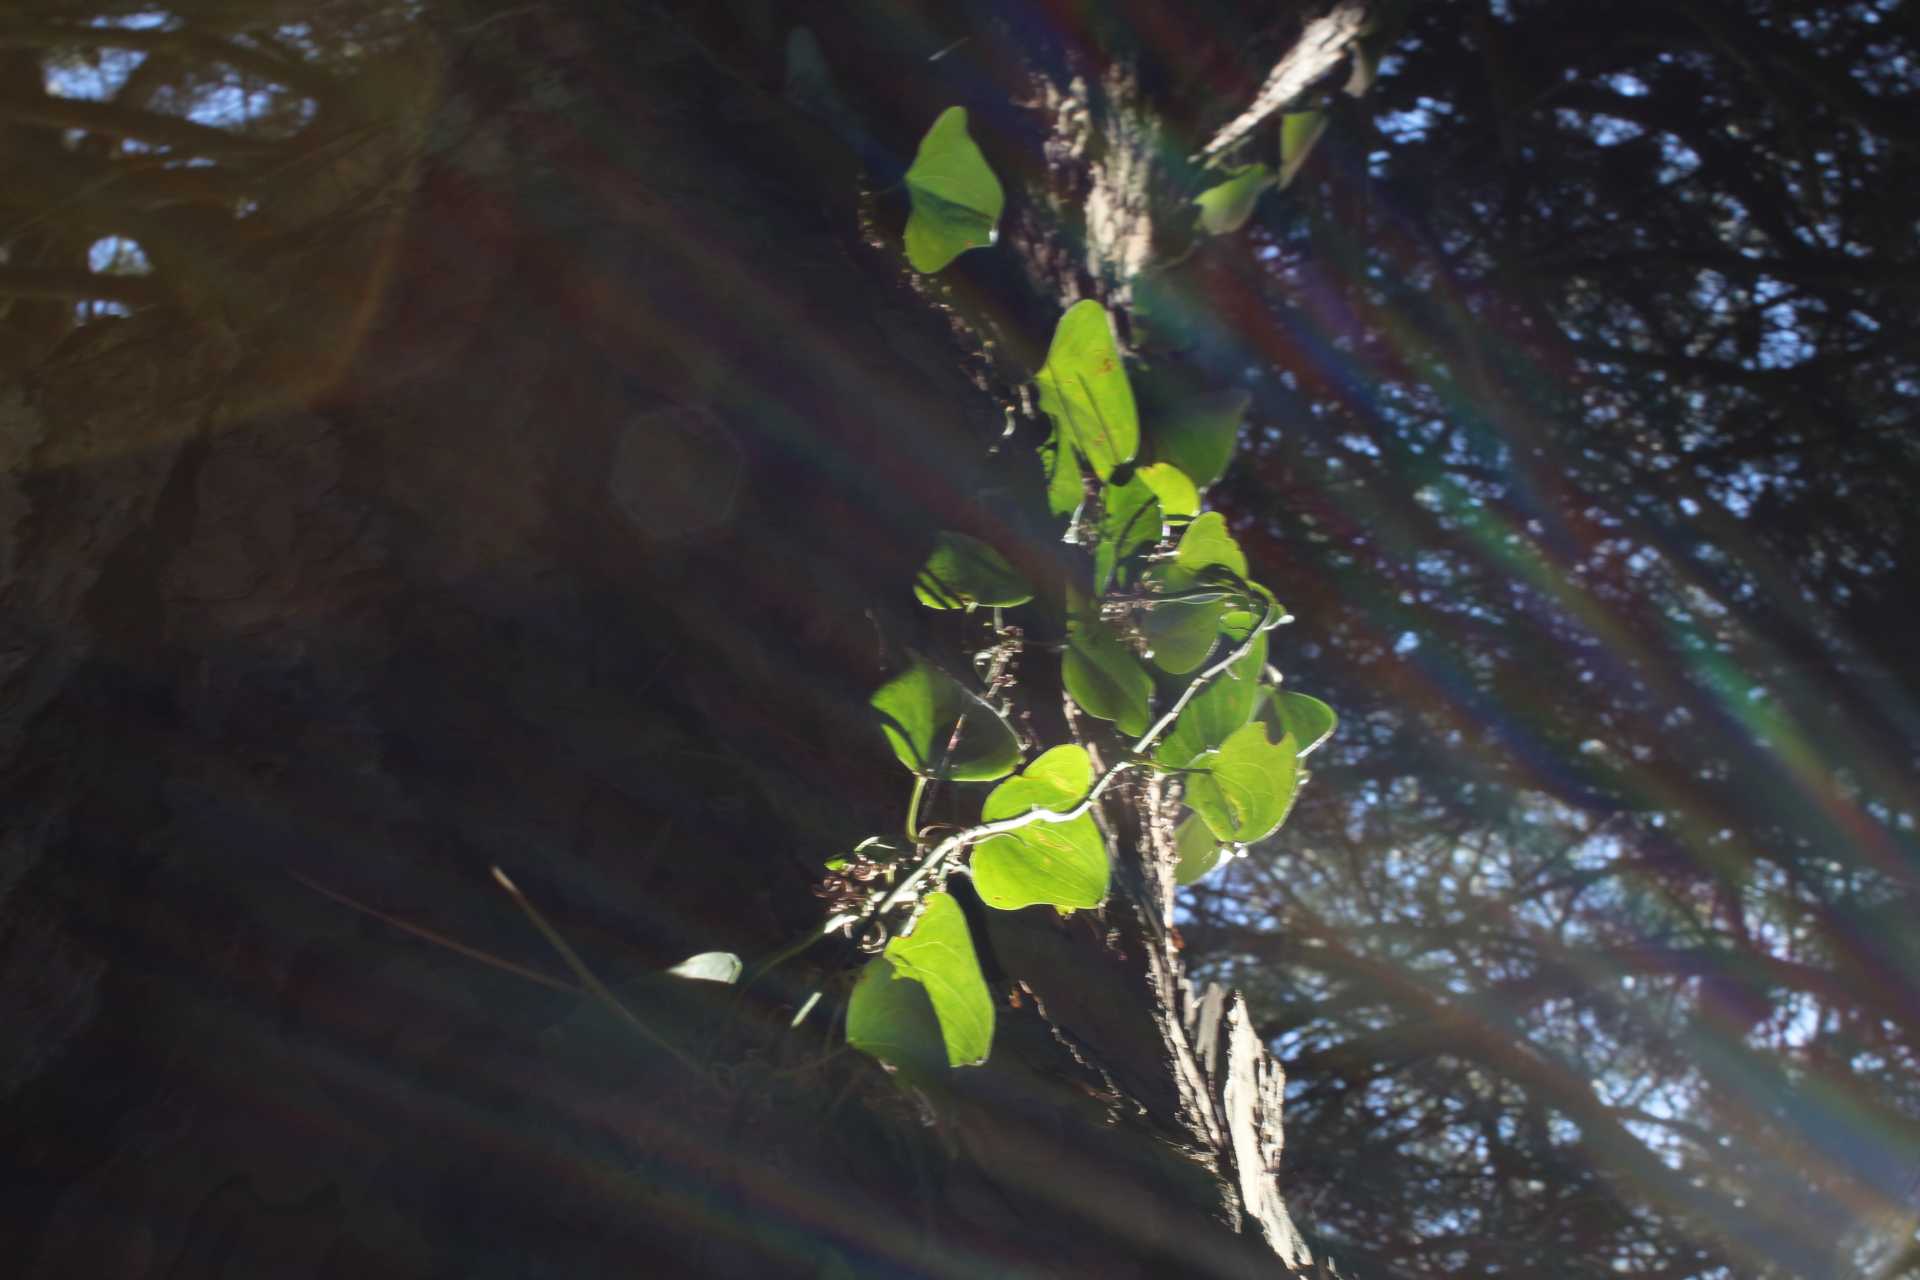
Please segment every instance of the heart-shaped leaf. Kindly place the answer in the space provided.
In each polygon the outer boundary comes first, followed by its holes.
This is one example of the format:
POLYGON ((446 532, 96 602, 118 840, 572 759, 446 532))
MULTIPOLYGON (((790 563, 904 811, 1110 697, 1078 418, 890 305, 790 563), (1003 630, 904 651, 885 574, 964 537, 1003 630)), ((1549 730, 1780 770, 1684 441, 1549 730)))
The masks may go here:
MULTIPOLYGON (((1106 898, 1109 882, 1109 860, 1098 830, 1090 814, 1082 814, 1065 822, 1041 821, 982 842, 972 856, 972 874, 981 899, 990 906, 1006 911, 1041 903, 1071 910, 1096 907, 1106 898)), ((1092 785, 1092 763, 1084 748, 1071 744, 1053 748, 1036 759, 1018 776, 1001 783, 987 796, 982 821, 993 822, 1042 809, 1058 812, 1071 809, 1083 799, 1092 785)))
POLYGON ((1088 604, 1075 600, 1069 616, 1068 643, 1062 661, 1063 682, 1067 692, 1086 714, 1114 723, 1121 733, 1131 737, 1144 733, 1151 719, 1152 676, 1106 623, 1092 616, 1088 604))
POLYGON ((1136 384, 1140 414, 1151 457, 1179 468, 1201 490, 1217 482, 1224 473, 1237 446, 1239 430, 1252 398, 1244 389, 1211 392, 1200 389, 1172 370, 1155 369, 1138 376, 1136 384))
POLYGON ((1057 325, 1045 364, 1036 376, 1040 407, 1053 421, 1058 434, 1084 457, 1101 480, 1109 480, 1115 467, 1134 459, 1139 443, 1138 415, 1130 384, 1117 347, 1106 310, 1096 301, 1084 300, 1069 308, 1057 325))
POLYGON ((904 236, 908 260, 915 270, 924 274, 940 271, 964 250, 992 245, 997 237, 997 221, 1004 207, 1004 190, 968 133, 966 111, 957 105, 942 112, 923 139, 905 178, 911 209, 904 236))
POLYGON ((1225 567, 1243 579, 1249 570, 1245 556, 1227 528, 1224 516, 1218 512, 1208 512, 1195 519, 1187 528, 1176 551, 1173 564, 1175 571, 1183 576, 1181 586, 1191 585, 1208 568, 1225 567))
POLYGON ((898 1069, 910 1079, 928 1081, 939 1078, 948 1065, 948 1056, 940 1025, 926 988, 916 981, 907 980, 884 953, 867 964, 855 986, 848 1004, 845 1033, 848 1044, 898 1069))
POLYGON ((883 956, 892 962, 898 978, 912 979, 926 988, 946 1050, 948 1065, 957 1067, 985 1061, 990 1051, 994 1025, 994 1004, 982 973, 964 913, 949 893, 932 894, 910 934, 889 941, 883 956))
POLYGON ((972 608, 977 605, 1007 607, 1023 604, 1032 599, 1032 590, 998 551, 983 541, 964 534, 946 531, 937 534, 934 548, 915 580, 915 598, 934 609, 972 608))
POLYGON ((1274 171, 1264 164, 1253 164, 1234 169, 1227 180, 1200 194, 1193 202, 1200 207, 1200 225, 1210 235, 1228 234, 1241 228, 1249 219, 1260 195, 1277 181, 1274 171))
POLYGON ((1267 655, 1267 637, 1257 634, 1247 655, 1216 677, 1189 702, 1154 753, 1158 762, 1171 768, 1186 768, 1196 756, 1219 747, 1232 733, 1248 723, 1264 693, 1261 678, 1267 655))
POLYGON ((1195 758, 1189 767, 1205 771, 1186 775, 1186 799, 1218 840, 1248 844, 1264 838, 1280 827, 1290 809, 1297 790, 1299 771, 1294 741, 1283 733, 1276 742, 1269 737, 1269 726, 1262 717, 1237 730, 1216 750, 1195 758))
POLYGON ((1199 495, 1193 480, 1176 467, 1166 463, 1154 463, 1138 468, 1135 476, 1152 491, 1160 503, 1163 514, 1169 519, 1192 518, 1199 512, 1199 495))
MULTIPOLYGON (((1156 605, 1144 613, 1139 626, 1148 640, 1154 664, 1171 673, 1183 674, 1199 667, 1211 651, 1228 611, 1224 600, 1170 601, 1156 605)), ((1169 595, 1201 589, 1218 569, 1243 579, 1247 569, 1245 557, 1227 529, 1223 515, 1210 511, 1197 517, 1186 529, 1171 564, 1155 572, 1155 579, 1169 595)))
POLYGON ((1190 813, 1185 817, 1176 831, 1175 842, 1177 859, 1175 871, 1176 884, 1183 886, 1190 885, 1203 877, 1219 863, 1223 847, 1197 813, 1190 813))
POLYGON ((1171 674, 1186 674, 1201 666, 1211 651, 1219 632, 1223 606, 1216 602, 1173 602, 1155 606, 1143 615, 1139 626, 1148 643, 1149 655, 1157 666, 1171 674))
POLYGON ((1096 552, 1096 589, 1103 593, 1111 581, 1113 567, 1137 550, 1158 541, 1166 533, 1165 522, 1168 518, 1189 519, 1199 511, 1199 494, 1185 474, 1168 464, 1158 463, 1136 468, 1124 483, 1110 483, 1102 492, 1104 512, 1096 552))
POLYGON ((993 781, 1013 771, 1019 763, 1019 742, 1012 729, 996 711, 958 681, 916 656, 913 665, 878 690, 870 702, 880 716, 882 730, 896 755, 907 768, 922 776, 967 781, 993 781))
POLYGON ((1337 715, 1326 703, 1309 695, 1288 691, 1281 691, 1275 694, 1274 704, 1288 735, 1298 744, 1297 755, 1303 758, 1328 739, 1337 727, 1337 715))
POLYGON ((1159 540, 1164 531, 1162 508, 1154 490, 1137 471, 1124 485, 1108 484, 1102 491, 1104 509, 1095 550, 1095 593, 1104 593, 1112 583, 1117 565, 1136 551, 1159 540))

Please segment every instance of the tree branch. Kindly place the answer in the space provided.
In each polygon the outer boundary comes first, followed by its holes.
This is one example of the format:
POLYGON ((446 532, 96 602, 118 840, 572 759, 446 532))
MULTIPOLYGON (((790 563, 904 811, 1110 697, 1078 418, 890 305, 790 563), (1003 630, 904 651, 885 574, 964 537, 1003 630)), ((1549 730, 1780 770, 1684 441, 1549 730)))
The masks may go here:
POLYGON ((1306 22, 1300 37, 1277 62, 1250 106, 1216 133, 1196 159, 1212 159, 1236 144, 1274 115, 1291 105, 1346 57, 1353 46, 1370 30, 1371 8, 1364 0, 1341 0, 1329 13, 1306 22))
POLYGON ((176 56, 184 60, 222 63, 236 71, 286 86, 316 100, 325 97, 337 88, 337 81, 318 69, 190 29, 135 29, 120 27, 73 26, 55 22, 13 21, 0 25, 0 48, 118 48, 176 56))
POLYGON ((276 154, 284 145, 276 140, 249 137, 181 118, 85 100, 47 96, 29 98, 10 93, 0 96, 0 120, 59 129, 77 129, 97 135, 166 146, 180 153, 216 159, 251 159, 276 154))

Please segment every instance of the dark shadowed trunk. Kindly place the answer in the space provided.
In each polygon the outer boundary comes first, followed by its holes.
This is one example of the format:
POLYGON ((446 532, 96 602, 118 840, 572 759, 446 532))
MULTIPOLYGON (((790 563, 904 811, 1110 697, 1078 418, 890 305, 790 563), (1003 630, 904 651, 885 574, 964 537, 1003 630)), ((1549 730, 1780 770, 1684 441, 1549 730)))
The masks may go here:
MULTIPOLYGON (((326 203, 325 230, 262 247, 151 233, 153 276, 91 294, 135 309, 77 326, 61 273, 83 272, 85 247, 52 220, 0 268, 9 350, 0 395, 0 1130, 11 1168, 0 1250, 33 1277, 1271 1274, 1308 1261, 1277 1194, 1279 1080, 1236 998, 1188 992, 1169 925, 1170 853, 1131 792, 1105 811, 1121 887, 1101 919, 1061 924, 1039 909, 986 922, 1003 1007, 994 1058, 935 1097, 910 1093, 842 1044, 832 1020, 855 956, 824 943, 739 990, 657 976, 694 951, 770 956, 820 926, 819 862, 900 819, 899 781, 865 706, 903 646, 952 642, 911 608, 910 582, 937 528, 1021 530, 1036 573, 1060 554, 1038 522, 1037 434, 1021 395, 1059 311, 1083 295, 1126 307, 1131 277, 1180 251, 1154 225, 1197 145, 1255 98, 1234 33, 1277 56, 1300 34, 1298 19, 1193 36, 1182 74, 1216 76, 1206 111, 1140 48, 1190 18, 1171 5, 1116 9, 1108 30, 1077 27, 1061 7, 824 6, 812 16, 746 3, 686 14, 584 4, 429 12, 420 29, 320 111, 360 167, 299 153, 307 185, 259 196, 287 227, 326 203), (900 262, 898 173, 934 115, 961 103, 1011 196, 1002 251, 926 284, 900 262), (437 945, 426 932, 559 979, 558 959, 488 874, 501 866, 652 1030, 638 1035, 598 1004, 437 945), (790 1031, 794 1007, 825 982, 822 1012, 790 1031)), ((192 148, 125 105, 57 106, 16 82, 0 98, 4 162, 48 173, 63 127, 192 148)), ((192 202, 156 196, 124 214, 189 227, 192 202)))

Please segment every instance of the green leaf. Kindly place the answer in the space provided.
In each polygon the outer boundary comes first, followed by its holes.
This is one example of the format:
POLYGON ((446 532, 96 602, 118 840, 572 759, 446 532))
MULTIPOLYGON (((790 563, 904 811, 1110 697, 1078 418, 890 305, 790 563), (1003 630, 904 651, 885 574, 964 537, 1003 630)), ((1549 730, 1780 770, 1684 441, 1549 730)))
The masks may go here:
POLYGON ((1175 843, 1177 858, 1175 873, 1176 884, 1183 886, 1190 885, 1203 877, 1218 864, 1224 846, 1217 840, 1197 813, 1189 813, 1176 830, 1175 843))
POLYGON ((1070 516, 1081 504, 1085 495, 1082 471, 1075 451, 1062 430, 1056 427, 1040 450, 1047 486, 1049 512, 1056 516, 1070 516))
POLYGON ((1228 668, 1190 701, 1154 753, 1157 762, 1171 768, 1185 768, 1201 753, 1216 749, 1235 731, 1248 723, 1265 692, 1260 682, 1269 648, 1265 634, 1257 635, 1248 654, 1228 668))
MULTIPOLYGON (((1090 814, 1082 814, 1066 822, 1041 822, 982 842, 973 853, 972 874, 981 899, 992 907, 1008 911, 1037 904, 1073 909, 1094 908, 1106 898, 1109 882, 1109 860, 1098 830, 1090 814)), ((981 819, 988 823, 1038 810, 1066 811, 1081 802, 1092 785, 1092 763, 1084 747, 1068 744, 1051 749, 1032 762, 1021 775, 1001 783, 987 797, 981 819)))
POLYGON ((1065 744, 1053 748, 1039 756, 1017 775, 996 786, 983 805, 982 820, 989 823, 1020 815, 1035 809, 1066 810, 1084 799, 1092 784, 1092 763, 1089 753, 1077 744, 1065 744))
POLYGON ((1151 719, 1152 676, 1108 625, 1092 615, 1085 601, 1072 601, 1070 610, 1067 648, 1062 659, 1063 681, 1067 692, 1086 714, 1115 723, 1121 733, 1130 737, 1144 733, 1151 719))
POLYGON ((1273 170, 1263 164, 1254 164, 1234 169, 1227 180, 1200 194, 1193 202, 1200 207, 1200 225, 1209 235, 1221 235, 1237 231, 1249 220, 1260 194, 1277 181, 1273 170))
POLYGON ((1171 674, 1184 675, 1199 668, 1211 652, 1220 631, 1223 605, 1209 602, 1176 602, 1157 605, 1142 615, 1138 625, 1148 644, 1148 653, 1154 664, 1171 674))
POLYGON ((1243 579, 1249 570, 1245 555, 1227 528, 1225 518, 1220 512, 1208 512, 1195 519, 1187 528, 1177 548, 1173 563, 1173 572, 1179 578, 1181 587, 1194 585, 1205 570, 1218 566, 1229 569, 1243 579))
POLYGON ((1154 463, 1138 468, 1136 478, 1146 485, 1158 499, 1164 516, 1171 519, 1195 517, 1199 510, 1200 499, 1194 481, 1178 468, 1167 463, 1154 463))
POLYGON ((738 956, 731 952, 715 951, 696 954, 670 968, 667 972, 682 978, 731 984, 737 981, 743 970, 743 964, 738 956))
POLYGON ((1231 607, 1222 615, 1221 631, 1236 645, 1242 642, 1255 630, 1265 631, 1282 624, 1290 615, 1264 586, 1248 581, 1242 587, 1258 603, 1254 609, 1231 607))
POLYGON ((1278 741, 1270 740, 1266 721, 1257 719, 1232 733, 1220 747, 1195 759, 1190 766, 1206 772, 1187 775, 1186 801, 1199 813, 1216 838, 1228 842, 1251 843, 1269 836, 1285 819, 1296 794, 1299 772, 1294 740, 1283 734, 1278 741))
POLYGON ((998 551, 985 542, 960 533, 943 531, 936 536, 934 548, 917 576, 914 589, 917 600, 934 609, 970 608, 977 605, 1004 607, 1020 605, 1033 599, 1030 587, 998 551))
POLYGON ((1288 691, 1275 693, 1274 706, 1288 735, 1298 744, 1297 755, 1303 759, 1331 736, 1337 725, 1337 715, 1326 703, 1309 695, 1288 691))
POLYGON ((957 105, 942 112, 921 142, 914 161, 904 177, 912 207, 905 231, 905 248, 911 266, 922 274, 940 271, 962 252, 995 243, 998 219, 1005 205, 1003 188, 968 133, 966 111, 957 105))
POLYGON ((926 987, 945 1047, 948 1065, 957 1067, 985 1061, 990 1051, 994 1025, 994 1003, 982 974, 964 913, 952 896, 944 892, 931 895, 910 934, 890 941, 884 952, 901 978, 911 979, 926 987))
POLYGON ((992 781, 1010 774, 1019 764, 1019 743, 1012 729, 996 711, 963 685, 916 655, 913 665, 874 694, 871 703, 881 717, 881 728, 899 760, 908 768, 921 776, 967 781, 992 781))
POLYGON ((1062 439, 1072 444, 1102 480, 1110 479, 1114 468, 1135 458, 1139 441, 1138 412, 1106 310, 1096 301, 1084 300, 1069 308, 1057 325, 1045 364, 1036 376, 1040 408, 1051 417, 1062 439))
POLYGON ((1140 617, 1139 627, 1147 641, 1149 654, 1155 665, 1172 674, 1186 674, 1200 667, 1211 651, 1220 630, 1223 605, 1211 602, 1158 604, 1140 617))
POLYGON ((876 957, 864 968, 848 1002, 845 1038, 850 1045, 900 1070, 909 1079, 934 1080, 945 1072, 948 1057, 939 1022, 926 988, 916 981, 907 980, 885 953, 876 957))
MULTIPOLYGON (((1184 674, 1199 667, 1210 653, 1228 612, 1225 601, 1174 602, 1157 604, 1144 612, 1139 625, 1148 642, 1154 663, 1171 674, 1184 674)), ((1247 568, 1245 557, 1227 529, 1223 515, 1210 511, 1196 518, 1184 533, 1171 564, 1155 572, 1154 578, 1169 594, 1205 587, 1210 571, 1224 569, 1243 578, 1247 568)))
POLYGON ((1109 484, 1103 488, 1104 513, 1095 550, 1095 593, 1104 593, 1111 584, 1117 565, 1140 548, 1158 541, 1164 530, 1162 510, 1154 490, 1137 471, 1124 485, 1109 484))
POLYGON ((1281 165, 1277 181, 1280 189, 1285 190, 1297 175, 1328 126, 1328 117, 1325 111, 1308 111, 1284 114, 1281 119, 1280 138, 1281 165))
POLYGON ((1171 370, 1152 370, 1138 377, 1139 409, 1151 457, 1179 468, 1201 490, 1217 482, 1226 470, 1237 447, 1239 429, 1252 398, 1245 389, 1205 392, 1171 370))

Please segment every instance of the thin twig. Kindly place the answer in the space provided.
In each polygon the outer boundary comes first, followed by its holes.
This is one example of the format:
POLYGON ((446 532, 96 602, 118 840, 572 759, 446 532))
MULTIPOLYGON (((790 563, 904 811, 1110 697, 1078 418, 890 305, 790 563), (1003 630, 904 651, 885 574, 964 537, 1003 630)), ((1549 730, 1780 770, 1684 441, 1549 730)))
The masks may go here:
POLYGON ((312 891, 400 930, 469 958, 556 990, 578 995, 588 994, 582 988, 499 957, 365 904, 345 894, 318 883, 296 871, 288 870, 291 877, 312 891))
POLYGON ((512 898, 573 971, 587 989, 644 1037, 666 1052, 691 1072, 699 1074, 698 1064, 680 1048, 652 1029, 621 1003, 588 967, 582 959, 500 868, 496 866, 491 869, 493 877, 512 898))

